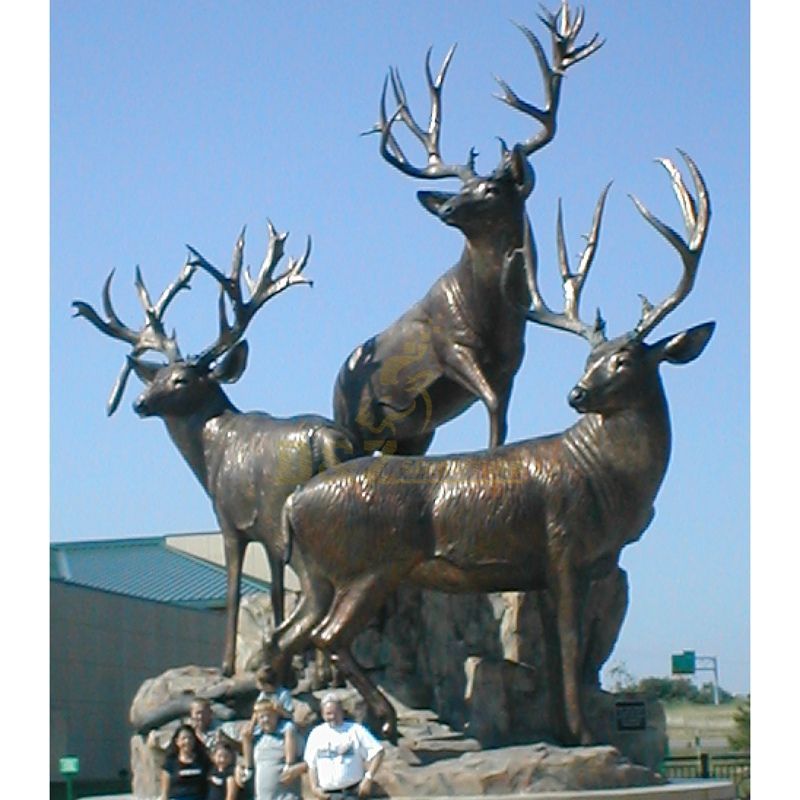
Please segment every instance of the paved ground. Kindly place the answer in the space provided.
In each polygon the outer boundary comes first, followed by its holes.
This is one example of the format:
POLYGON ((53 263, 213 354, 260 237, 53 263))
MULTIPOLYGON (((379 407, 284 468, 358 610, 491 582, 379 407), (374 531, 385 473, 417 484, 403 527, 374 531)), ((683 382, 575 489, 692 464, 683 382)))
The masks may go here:
MULTIPOLYGON (((735 800, 734 785, 727 781, 711 780, 692 780, 690 781, 679 781, 663 786, 626 789, 589 791, 583 792, 549 792, 533 794, 495 795, 492 800, 735 800)), ((135 800, 132 794, 120 794, 94 797, 86 800, 135 800)), ((485 797, 465 797, 458 800, 486 800, 485 797)), ((407 800, 401 797, 393 800, 407 800)))

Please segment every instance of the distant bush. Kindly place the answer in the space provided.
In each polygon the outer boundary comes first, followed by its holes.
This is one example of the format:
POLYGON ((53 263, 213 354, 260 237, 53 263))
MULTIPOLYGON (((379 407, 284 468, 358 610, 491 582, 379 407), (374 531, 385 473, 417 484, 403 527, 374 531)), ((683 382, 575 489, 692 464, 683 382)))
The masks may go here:
POLYGON ((636 685, 636 691, 640 692, 651 700, 696 702, 700 690, 688 679, 663 678, 651 677, 641 679, 636 685))
MULTIPOLYGON (((643 678, 637 681, 627 669, 624 663, 618 663, 611 668, 609 672, 612 683, 612 691, 619 692, 635 692, 643 694, 648 700, 658 700, 666 702, 687 702, 701 704, 712 704, 714 700, 714 693, 713 684, 709 682, 698 688, 693 682, 686 678, 672 678, 651 677, 643 678)), ((718 691, 720 703, 728 703, 735 699, 731 693, 720 687, 718 691)))
POLYGON ((731 747, 736 750, 746 751, 750 751, 750 696, 748 696, 737 708, 733 718, 736 726, 736 730, 734 734, 729 736, 728 740, 731 747))
MULTIPOLYGON (((701 704, 712 704, 714 700, 714 691, 712 683, 705 683, 699 688, 687 678, 660 678, 652 677, 641 679, 636 685, 636 691, 642 693, 649 699, 670 702, 676 702, 680 701, 701 704)), ((728 703, 734 699, 733 695, 722 688, 718 688, 719 702, 728 703)))
MULTIPOLYGON (((714 702, 714 691, 712 683, 704 683, 699 690, 697 698, 694 702, 710 704, 714 702)), ((718 694, 720 703, 727 703, 731 702, 735 699, 733 695, 721 687, 718 687, 718 694)))

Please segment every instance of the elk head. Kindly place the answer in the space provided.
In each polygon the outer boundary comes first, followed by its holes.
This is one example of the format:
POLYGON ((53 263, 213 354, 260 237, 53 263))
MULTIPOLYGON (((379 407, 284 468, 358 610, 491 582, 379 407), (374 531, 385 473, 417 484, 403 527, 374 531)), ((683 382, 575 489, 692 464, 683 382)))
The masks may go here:
POLYGON ((134 402, 134 410, 141 417, 157 416, 164 417, 187 417, 209 407, 223 408, 229 404, 219 384, 236 382, 241 376, 246 366, 248 347, 245 340, 239 342, 216 363, 210 366, 193 359, 176 361, 165 365, 128 356, 130 367, 147 387, 134 402))
POLYGON ((431 102, 430 122, 426 131, 419 125, 410 112, 404 87, 397 69, 391 68, 384 84, 381 97, 379 120, 369 133, 380 133, 380 151, 385 160, 405 174, 415 178, 436 179, 455 177, 463 181, 459 193, 420 191, 417 195, 423 206, 446 224, 459 228, 469 238, 480 235, 482 231, 496 231, 498 224, 518 226, 524 202, 534 188, 534 173, 526 158, 547 144, 554 138, 562 78, 569 67, 593 54, 603 43, 596 34, 587 44, 575 45, 583 24, 582 8, 571 18, 567 1, 563 0, 559 11, 554 14, 544 11, 540 18, 551 33, 553 61, 550 65, 539 40, 527 27, 517 25, 534 49, 544 80, 545 103, 542 109, 519 98, 503 80, 496 78, 503 93, 495 96, 513 108, 534 118, 542 126, 540 131, 509 149, 501 138, 501 161, 492 173, 483 177, 475 172, 476 151, 471 148, 465 164, 448 164, 443 162, 440 152, 441 98, 443 83, 456 46, 450 48, 435 79, 430 68, 431 49, 426 56, 425 71, 431 102), (399 118, 425 149, 428 161, 424 167, 415 167, 407 159, 391 128, 399 118), (390 82, 397 105, 395 111, 387 117, 386 94, 390 82))
POLYGON ((663 362, 687 364, 701 354, 712 334, 716 323, 708 322, 648 345, 644 340, 657 324, 685 299, 693 287, 707 233, 711 212, 708 191, 700 171, 688 155, 680 151, 692 177, 697 197, 693 198, 674 163, 668 159, 657 159, 670 176, 673 190, 680 205, 688 235, 686 241, 670 227, 657 218, 636 198, 632 198, 639 212, 677 250, 683 265, 682 275, 674 291, 654 307, 642 294, 642 311, 640 319, 633 329, 610 341, 605 337, 605 324, 599 312, 591 325, 579 319, 579 301, 584 282, 596 252, 605 201, 610 185, 604 189, 595 209, 593 223, 575 273, 570 270, 564 243, 563 220, 560 203, 557 224, 557 236, 559 263, 565 300, 565 310, 560 313, 551 312, 542 298, 537 281, 537 257, 530 231, 526 226, 522 253, 533 307, 523 310, 529 321, 572 332, 587 340, 592 348, 583 375, 569 394, 568 403, 580 413, 601 413, 607 416, 635 407, 647 407, 663 392, 657 367, 663 362))
POLYGON ((133 406, 139 416, 186 417, 199 412, 212 413, 230 405, 220 385, 238 380, 246 368, 248 348, 243 336, 252 317, 268 300, 292 285, 312 283, 302 275, 310 252, 310 238, 305 253, 298 259, 292 259, 284 272, 275 277, 275 270, 284 253, 285 233, 278 233, 269 221, 268 226, 269 239, 267 253, 255 280, 245 268, 244 275, 251 296, 246 301, 241 283, 244 242, 244 229, 238 238, 234 250, 230 275, 224 275, 193 248, 188 247, 190 255, 176 281, 165 290, 156 304, 152 303, 137 267, 136 288, 145 312, 145 325, 136 332, 123 324, 114 311, 110 298, 111 273, 105 283, 103 293, 105 320, 89 305, 81 301, 74 301, 75 315, 84 317, 103 333, 129 343, 132 348, 108 402, 108 414, 116 410, 130 372, 134 371, 146 387, 133 406), (175 334, 167 336, 162 322, 163 312, 180 289, 189 288, 189 281, 198 267, 210 274, 220 285, 219 304, 219 333, 216 341, 198 355, 184 358, 179 351, 175 334), (166 364, 141 359, 141 355, 148 351, 159 352, 167 358, 166 364), (230 304, 233 316, 232 323, 228 319, 226 302, 230 304))

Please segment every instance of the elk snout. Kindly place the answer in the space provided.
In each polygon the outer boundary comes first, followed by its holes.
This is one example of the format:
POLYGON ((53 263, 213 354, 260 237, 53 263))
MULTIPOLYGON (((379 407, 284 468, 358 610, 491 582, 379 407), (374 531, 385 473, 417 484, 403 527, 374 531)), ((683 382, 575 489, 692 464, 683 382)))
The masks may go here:
POLYGON ((588 395, 587 390, 579 385, 576 385, 570 392, 568 396, 568 402, 571 407, 580 412, 586 411, 586 402, 588 395))
POLYGON ((148 404, 146 395, 142 393, 134 402, 133 409, 136 414, 141 417, 147 417, 153 415, 148 404))

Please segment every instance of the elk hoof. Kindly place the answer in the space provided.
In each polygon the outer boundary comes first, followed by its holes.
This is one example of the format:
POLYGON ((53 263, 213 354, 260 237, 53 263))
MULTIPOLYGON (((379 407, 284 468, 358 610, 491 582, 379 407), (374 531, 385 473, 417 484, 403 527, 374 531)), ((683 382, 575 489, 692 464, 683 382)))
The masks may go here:
POLYGON ((222 665, 221 670, 223 677, 231 677, 234 673, 234 669, 232 663, 225 661, 222 665))

